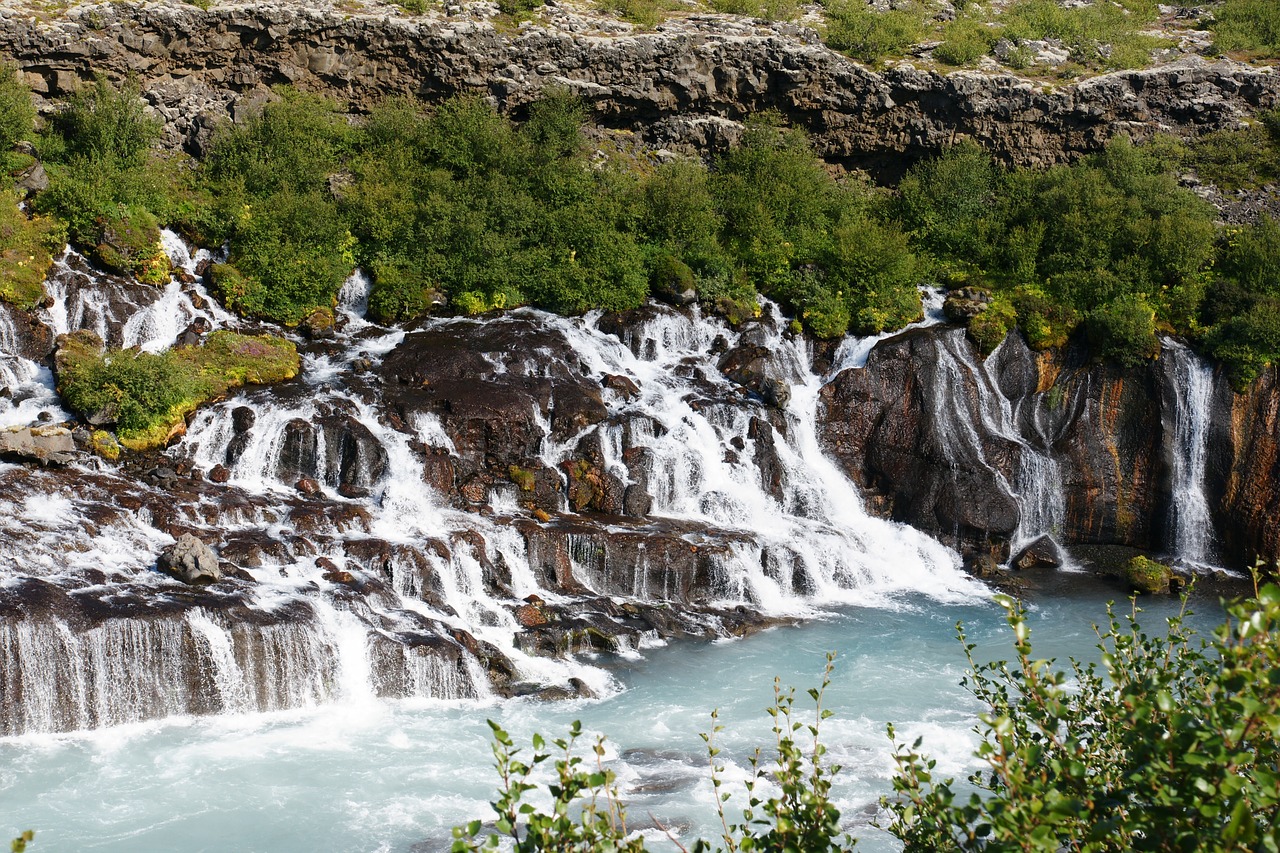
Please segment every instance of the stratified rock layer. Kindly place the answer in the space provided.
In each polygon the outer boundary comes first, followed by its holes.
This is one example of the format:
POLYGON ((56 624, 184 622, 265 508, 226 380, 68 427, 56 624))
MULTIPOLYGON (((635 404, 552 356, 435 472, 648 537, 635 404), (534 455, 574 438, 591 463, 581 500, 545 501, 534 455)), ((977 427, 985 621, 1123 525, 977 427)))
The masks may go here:
POLYGON ((1117 133, 1143 139, 1160 132, 1191 135, 1228 126, 1276 102, 1280 79, 1271 69, 1191 58, 1155 69, 1109 74, 1066 86, 1045 85, 1012 76, 960 71, 944 75, 903 65, 878 73, 822 46, 811 29, 702 15, 671 20, 650 33, 631 33, 624 24, 605 33, 561 10, 550 10, 543 22, 503 35, 489 21, 460 18, 433 19, 343 12, 278 3, 200 8, 185 3, 109 4, 76 7, 51 21, 13 7, 1 10, 0 53, 18 64, 39 95, 63 96, 97 73, 118 80, 134 75, 166 123, 171 142, 201 147, 219 117, 240 115, 268 97, 269 86, 284 84, 331 95, 361 112, 389 94, 413 94, 432 101, 462 91, 480 91, 515 112, 549 86, 567 87, 584 97, 605 126, 642 131, 650 143, 715 148, 735 137, 743 118, 770 108, 811 132, 823 157, 894 174, 915 158, 970 136, 1011 163, 1056 163, 1097 147, 1117 133))

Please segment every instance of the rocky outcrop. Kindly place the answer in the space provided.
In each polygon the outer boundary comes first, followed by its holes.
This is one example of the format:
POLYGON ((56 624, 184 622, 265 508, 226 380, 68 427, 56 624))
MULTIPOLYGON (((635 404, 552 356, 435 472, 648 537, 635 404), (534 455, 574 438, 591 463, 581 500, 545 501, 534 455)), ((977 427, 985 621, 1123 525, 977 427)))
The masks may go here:
MULTIPOLYGON (((1146 366, 1131 369, 1090 361, 1082 347, 1035 354, 1015 332, 985 361, 959 328, 937 327, 905 333, 877 345, 862 368, 840 372, 821 392, 819 423, 825 446, 869 495, 869 504, 887 515, 931 532, 975 558, 988 553, 1006 559, 1013 539, 1048 534, 1066 545, 1119 545, 1160 553, 1172 553, 1175 500, 1172 463, 1179 410, 1171 349, 1146 366)), ((1220 369, 1215 373, 1209 403, 1204 490, 1212 516, 1215 559, 1239 568, 1280 556, 1280 528, 1273 522, 1280 510, 1280 390, 1273 367, 1242 394, 1235 394, 1220 369)), ((1051 561, 1041 538, 1025 546, 1013 559, 1031 566, 1051 561)))
POLYGON ((677 17, 646 34, 581 22, 566 10, 550 9, 540 23, 507 34, 472 16, 417 18, 274 3, 214 6, 208 10, 174 0, 163 3, 80 5, 51 20, 9 7, 0 30, 0 54, 17 63, 39 95, 63 96, 97 73, 118 80, 134 75, 164 121, 171 141, 200 149, 221 117, 245 115, 278 83, 330 94, 360 112, 387 94, 410 93, 431 101, 461 91, 481 91, 515 112, 549 86, 567 87, 585 97, 604 126, 641 131, 652 146, 688 144, 705 151, 729 142, 746 116, 771 108, 812 132, 819 151, 828 159, 888 172, 968 136, 1012 163, 1043 165, 1094 149, 1117 133, 1143 138, 1162 131, 1186 136, 1231 125, 1276 101, 1280 79, 1272 70, 1193 58, 1150 70, 1113 73, 1066 86, 1045 85, 1005 74, 958 71, 946 75, 905 65, 875 72, 822 46, 808 28, 710 16, 677 17))

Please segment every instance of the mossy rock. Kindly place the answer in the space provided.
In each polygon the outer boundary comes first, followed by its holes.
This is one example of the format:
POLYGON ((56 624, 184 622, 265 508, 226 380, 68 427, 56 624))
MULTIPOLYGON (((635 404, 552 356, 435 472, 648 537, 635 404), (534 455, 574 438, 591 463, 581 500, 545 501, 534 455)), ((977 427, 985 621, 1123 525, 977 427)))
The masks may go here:
POLYGON ((23 310, 36 308, 44 297, 43 283, 52 264, 54 254, 65 241, 65 228, 50 217, 35 216, 30 218, 19 208, 16 194, 7 190, 0 193, 0 300, 23 310))
POLYGON ((57 358, 58 388, 68 405, 97 425, 115 425, 119 445, 135 452, 164 446, 185 432, 186 418, 202 404, 225 396, 231 389, 247 384, 266 384, 293 378, 299 371, 299 357, 293 343, 273 336, 249 336, 223 330, 212 333, 202 347, 180 348, 159 354, 131 351, 102 351, 96 336, 72 335, 60 337, 57 358))
POLYGON ((1124 579, 1134 591, 1144 594, 1162 594, 1170 592, 1173 579, 1173 573, 1170 567, 1144 556, 1136 556, 1129 561, 1124 570, 1124 579))
POLYGON ((109 461, 117 461, 121 453, 121 445, 114 434, 105 430, 95 430, 92 434, 90 440, 90 448, 94 454, 109 461))
POLYGON ((154 217, 147 211, 105 218, 100 222, 101 230, 98 244, 92 250, 93 259, 106 270, 135 276, 144 283, 160 285, 167 282, 171 271, 171 264, 161 245, 159 228, 154 217))

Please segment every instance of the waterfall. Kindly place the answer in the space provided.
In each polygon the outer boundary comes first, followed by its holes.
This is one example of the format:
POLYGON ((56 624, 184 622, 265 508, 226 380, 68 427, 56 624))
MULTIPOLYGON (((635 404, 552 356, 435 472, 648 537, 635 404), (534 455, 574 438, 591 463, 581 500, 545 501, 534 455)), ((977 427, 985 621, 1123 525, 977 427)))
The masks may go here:
POLYGON ((1171 461, 1172 473, 1170 547, 1175 558, 1192 564, 1207 565, 1214 561, 1214 532, 1205 484, 1210 419, 1214 386, 1212 366, 1181 343, 1166 338, 1163 349, 1172 362, 1172 374, 1174 426, 1171 461))
MULTIPOLYGON (((573 319, 524 309, 489 319, 432 319, 422 328, 453 336, 501 323, 555 340, 563 357, 539 346, 482 352, 492 375, 545 384, 579 373, 600 389, 607 417, 567 431, 555 415, 558 387, 551 383, 549 409, 534 405, 530 421, 542 435, 537 454, 554 478, 590 444, 609 478, 649 495, 651 511, 625 520, 575 513, 561 493, 557 519, 536 521, 511 482, 488 483, 480 512, 456 508, 432 487, 424 449, 464 463, 441 414, 427 409, 389 414, 379 383, 365 378, 407 335, 365 320, 370 285, 357 271, 341 290, 336 337, 302 345, 303 371, 297 383, 249 390, 197 412, 183 439, 168 451, 173 468, 204 475, 169 491, 107 465, 50 472, 0 465, 0 614, 33 612, 0 622, 0 731, 8 733, 102 727, 174 714, 255 713, 334 702, 365 703, 384 696, 447 699, 492 697, 493 655, 512 668, 501 676, 530 689, 577 683, 599 696, 619 689, 613 674, 588 660, 540 653, 515 613, 525 598, 557 607, 677 606, 687 627, 720 634, 721 615, 743 607, 768 616, 808 615, 839 604, 891 605, 902 596, 926 593, 945 601, 969 600, 983 589, 960 571, 958 555, 924 534, 869 515, 854 484, 822 451, 817 436, 818 377, 804 338, 790 335, 776 306, 765 304, 763 321, 740 331, 715 318, 658 307, 616 335, 603 330, 600 312, 573 319), (153 569, 160 550, 187 529, 215 545, 225 567, 243 580, 207 591, 179 587, 153 569), (722 373, 717 354, 735 346, 767 351, 769 380, 788 391, 768 405, 722 373), (635 387, 634 395, 608 385, 607 376, 635 387)), ((158 289, 98 276, 70 250, 59 259, 47 287, 53 303, 40 315, 56 334, 90 328, 112 343, 158 352, 172 345, 196 318, 212 329, 237 323, 183 273, 158 289)), ((617 630, 611 648, 634 651, 655 638, 614 616, 598 615, 617 630)), ((168 232, 164 243, 178 271, 192 272, 198 260, 168 232)), ((0 349, 16 354, 18 337, 8 314, 0 309, 0 349)), ((596 641, 582 631, 571 649, 596 641)))

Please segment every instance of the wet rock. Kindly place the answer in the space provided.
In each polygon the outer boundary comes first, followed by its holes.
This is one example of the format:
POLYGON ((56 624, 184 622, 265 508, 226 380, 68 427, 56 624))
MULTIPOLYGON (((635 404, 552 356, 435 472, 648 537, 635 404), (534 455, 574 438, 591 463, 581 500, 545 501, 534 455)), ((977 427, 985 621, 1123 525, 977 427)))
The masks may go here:
POLYGON ((301 479, 314 480, 320 475, 319 458, 319 441, 314 426, 306 420, 295 418, 287 422, 284 427, 280 452, 275 463, 277 477, 285 481, 296 478, 301 479))
POLYGON ((168 490, 173 488, 178 485, 180 478, 179 474, 173 469, 168 467, 156 467, 147 472, 143 477, 143 481, 155 487, 168 490))
POLYGON ((514 614, 517 621, 523 628, 533 628, 545 625, 550 621, 548 616, 540 603, 534 604, 522 604, 515 609, 514 614))
POLYGON ((203 338, 213 328, 208 320, 203 317, 198 317, 180 334, 175 346, 184 347, 196 347, 200 345, 203 338))
POLYGON ((623 513, 628 516, 646 518, 652 510, 653 498, 640 484, 630 484, 625 490, 623 500, 623 513))
POLYGON ((1058 548, 1051 538, 1047 536, 1042 536, 1031 543, 1023 549, 1011 560, 1011 564, 1015 569, 1022 570, 1037 568, 1055 568, 1061 565, 1061 558, 1058 548))
POLYGON ((180 536, 175 544, 165 548, 158 559, 157 566, 160 570, 188 584, 195 585, 214 583, 221 580, 221 573, 216 555, 207 545, 191 534, 185 533, 180 536))
POLYGON ((230 480, 231 474, 229 469, 222 465, 215 465, 210 471, 208 477, 211 482, 221 484, 225 484, 230 480))
POLYGON ((322 494, 322 488, 319 482, 312 478, 301 478, 294 485, 295 489, 300 493, 308 497, 315 497, 322 494))
POLYGON ((316 308, 301 321, 298 329, 311 340, 317 340, 333 338, 335 330, 335 318, 332 310, 328 308, 316 308))
POLYGON ((633 380, 625 376, 614 374, 607 374, 604 378, 604 387, 612 391, 627 400, 633 399, 639 395, 640 391, 638 387, 633 380))

